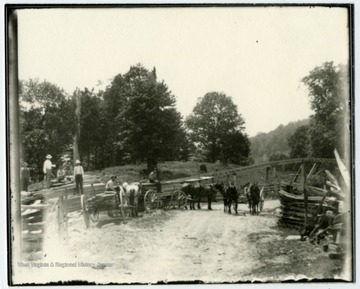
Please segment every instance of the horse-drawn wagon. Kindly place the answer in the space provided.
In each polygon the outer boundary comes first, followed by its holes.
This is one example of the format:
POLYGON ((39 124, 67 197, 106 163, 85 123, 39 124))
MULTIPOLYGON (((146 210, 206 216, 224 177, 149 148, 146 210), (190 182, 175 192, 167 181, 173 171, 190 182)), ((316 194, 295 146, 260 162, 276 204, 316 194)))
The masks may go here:
POLYGON ((182 182, 178 181, 165 181, 167 182, 155 183, 149 183, 147 182, 141 183, 141 190, 144 201, 144 205, 145 211, 149 212, 155 210, 159 208, 167 209, 178 208, 182 208, 186 207, 187 201, 187 197, 185 193, 181 190, 182 186, 182 182))
POLYGON ((124 191, 119 189, 118 191, 106 191, 102 193, 98 194, 94 194, 91 196, 85 195, 81 195, 81 206, 85 224, 87 228, 90 227, 90 221, 96 224, 99 220, 99 216, 100 212, 105 211, 107 212, 108 216, 113 218, 117 217, 121 217, 125 222, 125 220, 129 214, 128 210, 133 208, 134 206, 129 205, 124 195, 124 191))

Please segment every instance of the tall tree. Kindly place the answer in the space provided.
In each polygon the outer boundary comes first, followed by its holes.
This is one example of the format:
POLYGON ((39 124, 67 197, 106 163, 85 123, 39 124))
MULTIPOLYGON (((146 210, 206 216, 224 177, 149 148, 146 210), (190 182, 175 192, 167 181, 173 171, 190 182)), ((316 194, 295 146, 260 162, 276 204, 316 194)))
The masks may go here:
POLYGON ((334 66, 333 62, 325 62, 322 66, 314 68, 309 74, 301 80, 308 87, 311 103, 311 107, 315 113, 311 118, 310 133, 311 147, 313 156, 324 157, 333 157, 333 152, 335 148, 342 152, 344 148, 343 135, 344 137, 344 119, 346 110, 349 102, 347 70, 347 66, 334 66))
POLYGON ((164 82, 158 82, 155 67, 151 72, 140 64, 135 65, 125 74, 116 76, 112 84, 105 93, 104 98, 107 104, 107 108, 116 125, 113 130, 116 134, 111 141, 116 149, 117 156, 120 156, 121 161, 146 161, 149 170, 156 166, 159 159, 173 159, 179 156, 182 150, 181 142, 185 137, 185 132, 182 126, 181 115, 175 108, 176 100, 164 82), (110 99, 115 100, 109 105, 110 99))
POLYGON ((81 101, 80 127, 81 127, 79 138, 79 149, 81 153, 81 158, 86 170, 95 169, 101 168, 100 163, 99 150, 101 149, 104 142, 103 139, 101 118, 102 112, 102 99, 92 90, 86 88, 82 91, 77 92, 81 101))
POLYGON ((103 143, 100 154, 101 166, 113 166, 121 164, 129 159, 129 154, 125 152, 122 146, 122 141, 120 138, 120 127, 123 121, 122 114, 127 100, 129 96, 129 87, 122 74, 117 74, 114 78, 103 94, 103 98, 102 113, 100 121, 100 125, 103 133, 103 143))
POLYGON ((213 162, 217 160, 226 161, 226 157, 232 159, 236 154, 236 159, 247 158, 249 153, 249 142, 247 136, 243 133, 245 121, 238 112, 237 107, 233 102, 231 98, 222 93, 214 92, 210 92, 200 99, 194 108, 192 113, 186 120, 186 124, 189 130, 192 141, 202 148, 208 151, 207 160, 213 162), (237 144, 231 141, 236 139, 237 144))
POLYGON ((288 144, 290 148, 290 157, 293 158, 301 158, 308 157, 310 154, 310 142, 309 127, 307 124, 306 126, 302 126, 298 127, 294 133, 288 140, 288 144))
POLYGON ((46 81, 31 80, 21 82, 20 89, 20 107, 21 111, 20 118, 20 133, 22 144, 21 157, 25 160, 41 174, 43 161, 44 161, 46 154, 52 154, 54 162, 58 161, 62 153, 71 146, 74 132, 74 124, 75 119, 73 102, 64 92, 64 91, 55 85, 46 81))

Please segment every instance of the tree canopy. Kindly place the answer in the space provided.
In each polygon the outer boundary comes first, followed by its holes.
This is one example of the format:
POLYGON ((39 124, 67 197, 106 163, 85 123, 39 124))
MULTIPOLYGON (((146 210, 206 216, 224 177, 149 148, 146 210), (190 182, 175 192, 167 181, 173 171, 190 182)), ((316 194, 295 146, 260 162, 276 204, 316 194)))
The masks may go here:
POLYGON ((344 149, 344 136, 346 116, 349 103, 349 91, 348 66, 336 66, 331 62, 326 62, 321 66, 317 67, 310 71, 309 75, 303 78, 302 82, 308 87, 311 104, 314 114, 311 118, 311 124, 309 128, 311 151, 311 155, 319 157, 334 157, 333 152, 335 148, 342 153, 344 149))
POLYGON ((207 151, 207 160, 213 162, 220 160, 224 162, 230 160, 237 163, 247 158, 250 150, 250 144, 247 135, 243 133, 245 122, 243 118, 238 112, 237 107, 229 96, 222 93, 214 92, 208 92, 203 98, 199 99, 191 114, 186 120, 186 124, 192 141, 203 150, 207 151))
POLYGON ((177 158, 181 150, 182 144, 185 144, 185 132, 182 125, 181 115, 175 108, 176 100, 164 82, 158 82, 155 67, 151 72, 140 64, 130 67, 130 69, 125 75, 117 75, 111 85, 104 93, 105 106, 112 119, 112 129, 113 135, 111 139, 118 152, 121 160, 136 161, 146 161, 149 169, 155 167, 159 159, 166 160, 172 160, 177 158))
POLYGON ((20 82, 20 136, 22 145, 21 148, 21 157, 25 160, 39 172, 41 172, 43 162, 47 154, 51 154, 55 160, 60 159, 61 154, 71 145, 74 132, 73 122, 75 122, 74 105, 70 98, 64 92, 64 91, 55 85, 46 81, 40 82, 37 80, 30 80, 20 82))
POLYGON ((309 127, 308 125, 305 125, 298 127, 294 133, 289 137, 288 142, 290 149, 290 157, 293 158, 302 158, 307 157, 310 155, 309 136, 309 127))

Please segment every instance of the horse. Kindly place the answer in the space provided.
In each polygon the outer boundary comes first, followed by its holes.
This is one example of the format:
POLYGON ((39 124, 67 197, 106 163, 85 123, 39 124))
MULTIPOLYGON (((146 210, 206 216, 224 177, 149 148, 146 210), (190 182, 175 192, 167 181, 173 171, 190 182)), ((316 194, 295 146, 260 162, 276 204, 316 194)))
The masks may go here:
MULTIPOLYGON (((204 192, 206 197, 207 197, 208 206, 208 210, 212 210, 211 205, 213 197, 213 196, 217 194, 219 190, 217 189, 216 184, 209 184, 211 185, 206 185, 205 188, 204 192)), ((199 204, 197 205, 200 205, 200 201, 199 204)))
POLYGON ((227 204, 227 191, 225 185, 222 183, 217 183, 214 185, 216 189, 220 192, 223 197, 224 207, 224 213, 226 212, 227 204))
POLYGON ((231 214, 231 207, 233 203, 234 205, 234 210, 236 215, 238 215, 238 210, 237 212, 238 206, 238 192, 236 187, 232 185, 226 189, 226 195, 227 199, 226 201, 228 209, 228 213, 231 214))
POLYGON ((250 197, 251 203, 250 210, 250 214, 259 214, 259 209, 260 195, 260 191, 256 183, 254 183, 254 184, 250 186, 250 197))
POLYGON ((138 205, 139 197, 141 193, 141 184, 136 182, 136 183, 127 184, 127 183, 122 184, 121 188, 123 189, 123 195, 125 198, 124 203, 130 205, 131 210, 130 213, 132 217, 137 217, 138 215, 138 205))
POLYGON ((197 201, 197 209, 201 209, 200 203, 201 199, 201 197, 206 196, 207 198, 208 206, 208 210, 212 210, 211 206, 211 202, 213 197, 213 195, 217 193, 218 189, 216 189, 215 185, 210 185, 202 186, 204 185, 196 186, 187 183, 182 186, 182 191, 187 195, 190 206, 190 210, 195 210, 195 204, 197 201))
POLYGON ((259 207, 260 212, 262 212, 264 204, 265 188, 264 186, 263 186, 260 191, 259 197, 260 201, 259 199, 260 202, 259 207))
POLYGON ((248 202, 248 207, 251 214, 251 208, 252 206, 250 194, 250 188, 252 185, 253 184, 249 183, 249 182, 242 186, 243 190, 244 188, 244 193, 246 197, 248 202))

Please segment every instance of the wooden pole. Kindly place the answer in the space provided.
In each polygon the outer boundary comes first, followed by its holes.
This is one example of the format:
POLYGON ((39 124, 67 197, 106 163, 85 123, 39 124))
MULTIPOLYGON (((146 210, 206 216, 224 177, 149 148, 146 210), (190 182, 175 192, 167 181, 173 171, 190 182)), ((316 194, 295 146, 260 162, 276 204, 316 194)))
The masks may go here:
POLYGON ((269 171, 271 168, 270 167, 266 167, 265 170, 265 183, 269 183, 269 171))
POLYGON ((318 165, 319 164, 315 163, 314 164, 307 176, 307 179, 309 179, 314 173, 317 168, 318 165))
POLYGON ((307 225, 307 221, 308 203, 308 198, 306 188, 306 179, 305 168, 305 164, 301 164, 301 172, 302 184, 302 188, 304 196, 304 204, 305 210, 304 227, 308 226, 307 225))
POLYGON ((8 115, 9 133, 8 144, 10 149, 9 156, 10 166, 9 170, 10 178, 10 187, 8 199, 11 203, 11 230, 12 250, 10 251, 11 265, 11 275, 16 271, 17 262, 21 260, 22 255, 21 220, 21 205, 20 182, 20 144, 19 119, 19 101, 18 78, 18 28, 17 15, 15 10, 13 10, 8 12, 8 29, 6 30, 8 42, 7 43, 7 80, 8 108, 8 115))
POLYGON ((76 113, 76 129, 74 137, 73 157, 73 162, 75 165, 76 160, 80 160, 79 148, 78 144, 80 136, 80 123, 81 105, 81 101, 80 94, 78 89, 75 90, 74 94, 76 106, 75 115, 76 113))

